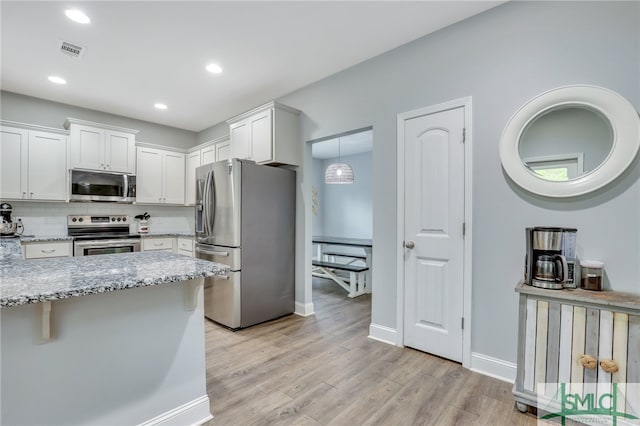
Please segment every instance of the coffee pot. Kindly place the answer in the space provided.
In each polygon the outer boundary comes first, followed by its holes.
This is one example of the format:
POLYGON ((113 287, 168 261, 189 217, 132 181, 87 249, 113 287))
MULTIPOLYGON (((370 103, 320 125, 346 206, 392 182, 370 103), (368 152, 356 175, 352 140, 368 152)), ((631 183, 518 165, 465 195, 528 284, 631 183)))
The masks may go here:
POLYGON ((535 227, 526 229, 525 283, 537 287, 550 289, 576 288, 575 266, 576 236, 578 230, 574 228, 535 227))

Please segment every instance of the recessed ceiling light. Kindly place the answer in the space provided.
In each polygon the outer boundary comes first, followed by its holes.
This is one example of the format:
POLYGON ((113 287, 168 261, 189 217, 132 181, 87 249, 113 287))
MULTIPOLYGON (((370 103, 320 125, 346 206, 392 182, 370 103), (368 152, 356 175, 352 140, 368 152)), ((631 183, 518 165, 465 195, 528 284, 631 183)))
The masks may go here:
POLYGON ((91 22, 90 18, 81 11, 76 9, 69 9, 64 12, 67 17, 75 22, 83 24, 87 24, 91 22))
POLYGON ((57 84, 63 85, 67 83, 66 80, 60 77, 56 76, 49 76, 48 79, 51 82, 57 84))
POLYGON ((166 104, 161 103, 158 103, 154 104, 154 107, 161 110, 166 110, 168 108, 166 104))
POLYGON ((213 63, 206 66, 206 70, 214 74, 218 74, 222 72, 222 68, 218 65, 213 63))

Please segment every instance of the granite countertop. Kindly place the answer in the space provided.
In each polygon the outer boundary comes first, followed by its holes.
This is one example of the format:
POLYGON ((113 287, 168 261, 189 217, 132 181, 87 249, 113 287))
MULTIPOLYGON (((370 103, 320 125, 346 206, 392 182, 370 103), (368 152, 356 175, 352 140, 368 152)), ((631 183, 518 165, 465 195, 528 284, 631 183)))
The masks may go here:
POLYGON ((179 237, 190 238, 194 238, 194 234, 192 233, 177 233, 173 232, 171 233, 156 233, 138 234, 141 238, 150 237, 179 237))
POLYGON ((203 260, 170 253, 154 251, 90 256, 23 260, 21 251, 20 240, 0 240, 0 307, 9 307, 132 288, 150 286, 224 274, 228 273, 228 266, 203 260))
POLYGON ((69 236, 21 236, 19 240, 23 243, 39 242, 62 241, 73 241, 73 237, 69 236))

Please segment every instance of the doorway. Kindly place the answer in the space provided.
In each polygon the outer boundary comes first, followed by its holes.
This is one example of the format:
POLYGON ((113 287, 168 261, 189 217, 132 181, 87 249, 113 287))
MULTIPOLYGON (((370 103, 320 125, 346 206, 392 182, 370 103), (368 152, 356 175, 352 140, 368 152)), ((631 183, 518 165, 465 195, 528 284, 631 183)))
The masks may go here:
POLYGON ((324 285, 338 288, 345 299, 369 298, 372 291, 372 171, 373 132, 370 127, 311 141, 311 180, 310 196, 312 239, 312 301, 318 293, 319 286, 324 285), (338 167, 338 174, 333 174, 338 167))
POLYGON ((470 365, 471 241, 471 98, 466 98, 404 113, 398 115, 398 322, 399 344, 470 365))

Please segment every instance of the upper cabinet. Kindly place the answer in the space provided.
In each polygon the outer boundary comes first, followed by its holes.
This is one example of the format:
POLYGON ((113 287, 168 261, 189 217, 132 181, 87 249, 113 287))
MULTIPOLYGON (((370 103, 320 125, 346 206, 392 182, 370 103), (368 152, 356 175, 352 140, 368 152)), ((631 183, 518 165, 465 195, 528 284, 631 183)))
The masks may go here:
POLYGON ((186 155, 186 169, 185 192, 185 205, 195 205, 195 176, 197 167, 218 161, 229 159, 230 152, 229 147, 229 137, 225 136, 220 138, 203 144, 193 148, 186 155))
POLYGON ((95 170, 121 172, 135 174, 136 170, 136 158, 135 137, 137 130, 116 127, 69 118, 65 123, 65 128, 70 129, 70 168, 77 168, 95 170))
POLYGON ((137 151, 137 168, 138 172, 136 184, 137 188, 136 203, 162 204, 185 204, 185 154, 169 150, 138 146, 137 151))
POLYGON ((230 158, 249 159, 261 164, 277 164, 300 165, 301 161, 299 122, 300 111, 275 102, 271 102, 227 121, 230 132, 230 158))
POLYGON ((63 201, 67 200, 67 169, 66 165, 67 149, 67 135, 51 128, 50 131, 34 130, 34 128, 45 129, 40 127, 32 126, 25 128, 2 126, 0 130, 0 199, 63 201))

